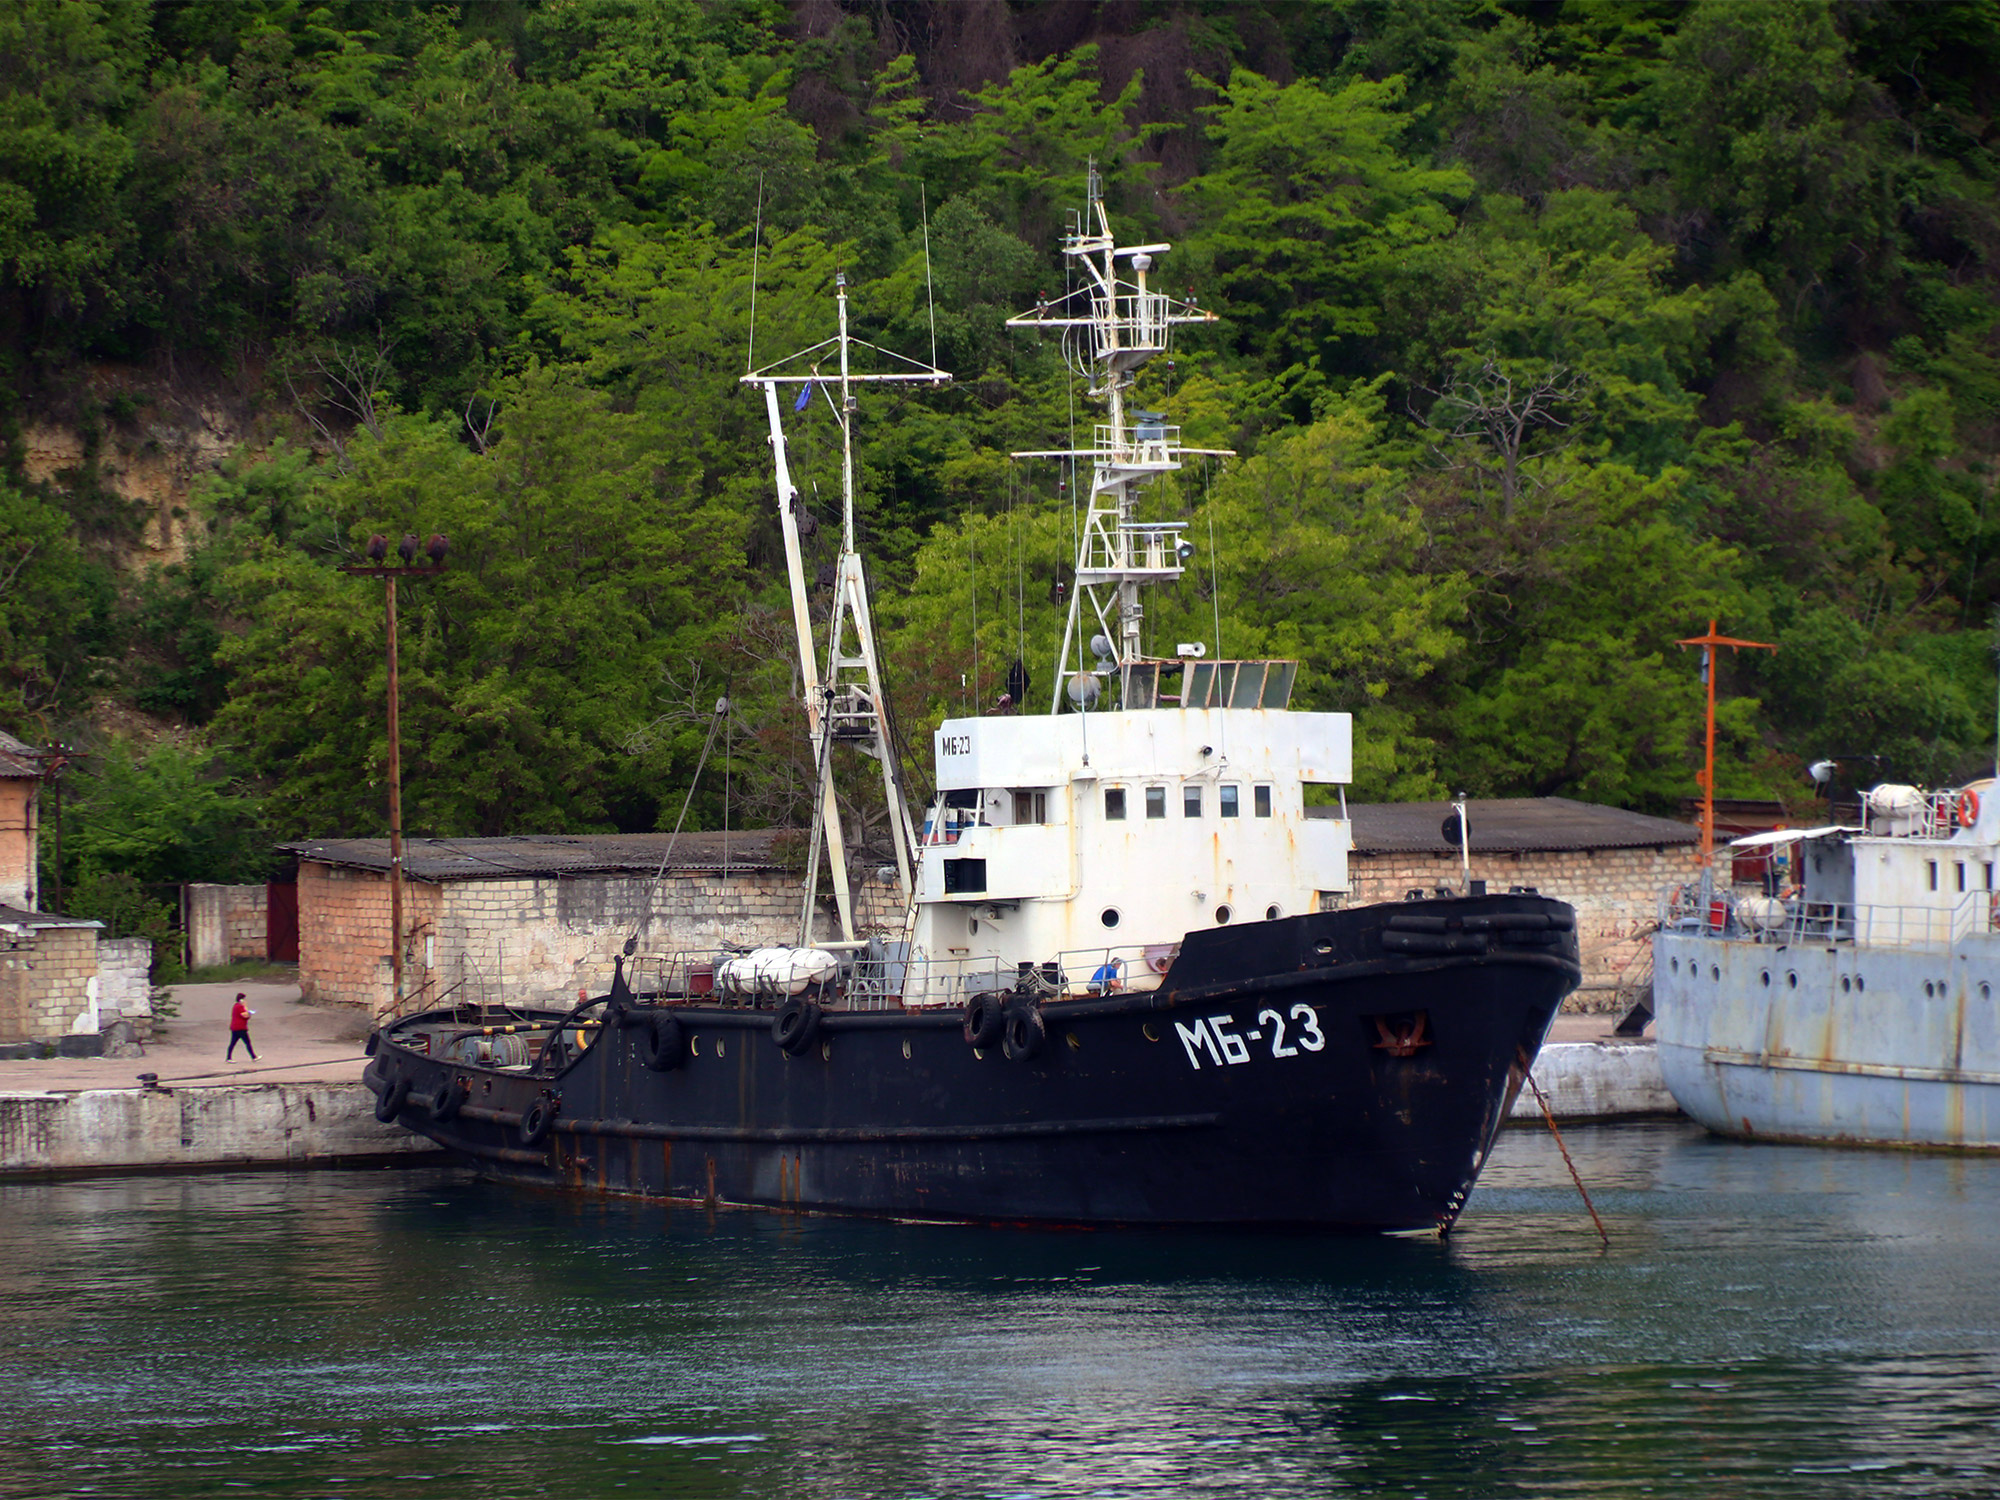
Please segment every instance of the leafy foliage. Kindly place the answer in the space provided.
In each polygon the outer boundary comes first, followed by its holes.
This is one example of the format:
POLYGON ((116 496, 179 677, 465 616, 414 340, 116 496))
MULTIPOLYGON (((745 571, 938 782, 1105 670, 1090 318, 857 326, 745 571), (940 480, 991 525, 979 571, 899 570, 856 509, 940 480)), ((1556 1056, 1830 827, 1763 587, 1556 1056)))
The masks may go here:
MULTIPOLYGON (((0 720, 33 736, 66 732, 113 698, 194 730, 223 757, 149 792, 193 815, 195 794, 258 799, 245 825, 288 836, 381 830, 386 754, 382 584, 341 575, 373 532, 450 535, 448 568, 398 588, 407 826, 432 834, 652 827, 676 817, 725 692, 730 791, 695 790, 692 821, 798 818, 807 787, 762 403, 737 377, 830 333, 836 272, 862 337, 957 370, 952 390, 866 403, 854 426, 858 533, 876 571, 906 734, 986 704, 1017 657, 1044 705, 1060 617, 1049 598, 1074 558, 1074 475, 1005 455, 1061 445, 1092 416, 1055 341, 1003 331, 1004 316, 1069 285, 1058 239, 1094 165, 1121 230, 1175 243, 1155 282, 1224 315, 1148 368, 1138 398, 1239 459, 1166 482, 1148 500, 1203 549, 1180 585, 1148 604, 1153 642, 1298 656, 1301 701, 1356 713, 1359 795, 1559 792, 1667 812, 1693 789, 1700 687, 1678 640, 1717 620, 1782 650, 1725 665, 1726 790, 1773 793, 1823 753, 1879 754, 1888 775, 1949 781, 1991 763, 1989 622, 2000 607, 2000 170, 1990 150, 2000 43, 1992 0, 1925 6, 1810 0, 1592 5, 1164 0, 1131 37, 1078 33, 1054 50, 1025 9, 701 0, 197 6, 18 0, 0 28, 0 720), (204 481, 189 555, 120 576, 138 532, 89 459, 73 473, 31 463, 31 426, 53 420, 138 442, 133 415, 87 392, 104 370, 185 361, 263 386, 272 438, 204 481)), ((838 534, 842 429, 823 389, 787 422, 813 578, 838 534)), ((107 840, 78 880, 163 879, 157 850, 107 840)), ((185 859, 212 877, 230 857, 197 841, 185 859)))

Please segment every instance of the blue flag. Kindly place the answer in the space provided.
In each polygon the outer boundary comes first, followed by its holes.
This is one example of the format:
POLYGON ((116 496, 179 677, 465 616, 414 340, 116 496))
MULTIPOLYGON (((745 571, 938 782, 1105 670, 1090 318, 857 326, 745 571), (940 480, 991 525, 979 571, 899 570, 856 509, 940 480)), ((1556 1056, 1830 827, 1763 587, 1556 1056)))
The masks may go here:
POLYGON ((809 379, 802 387, 800 393, 795 402, 794 409, 795 413, 803 411, 809 403, 812 392, 813 382, 809 379))

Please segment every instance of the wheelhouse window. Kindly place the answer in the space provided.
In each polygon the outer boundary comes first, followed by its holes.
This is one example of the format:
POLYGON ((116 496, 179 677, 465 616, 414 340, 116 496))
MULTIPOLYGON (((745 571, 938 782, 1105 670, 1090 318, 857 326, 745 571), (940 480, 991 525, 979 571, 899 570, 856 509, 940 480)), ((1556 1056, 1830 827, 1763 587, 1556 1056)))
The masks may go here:
POLYGON ((1107 787, 1104 793, 1105 818, 1109 821, 1121 821, 1126 819, 1126 793, 1123 787, 1107 787))
POLYGON ((1255 816, 1259 818, 1268 818, 1272 816, 1272 787, 1267 784, 1255 785, 1253 791, 1255 816))
POLYGON ((1042 824, 1047 822, 1047 792, 1039 790, 1029 791, 1017 790, 1013 792, 1013 822, 1018 825, 1031 824, 1042 824))
POLYGON ((1239 787, 1232 784, 1224 784, 1219 787, 1219 816, 1223 818, 1235 818, 1239 816, 1239 787))
POLYGON ((1183 788, 1183 806, 1184 818, 1199 818, 1203 816, 1203 797, 1202 788, 1199 783, 1186 783, 1183 788))
POLYGON ((1166 788, 1162 786, 1149 786, 1145 789, 1146 809, 1146 816, 1149 820, 1156 819, 1164 819, 1166 815, 1166 788))

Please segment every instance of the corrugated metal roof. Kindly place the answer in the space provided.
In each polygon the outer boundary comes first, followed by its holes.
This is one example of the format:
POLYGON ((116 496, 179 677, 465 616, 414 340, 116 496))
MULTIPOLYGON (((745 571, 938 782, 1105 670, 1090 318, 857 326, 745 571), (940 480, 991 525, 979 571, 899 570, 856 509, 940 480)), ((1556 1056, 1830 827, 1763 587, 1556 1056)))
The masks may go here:
POLYGON ((42 774, 39 754, 34 748, 4 731, 0 731, 0 778, 11 779, 39 778, 42 774))
MULTIPOLYGON (((1559 797, 1515 799, 1471 799, 1467 804, 1470 849, 1484 853, 1555 851, 1688 845, 1699 841, 1699 829, 1676 821, 1559 797)), ((1449 853, 1458 847, 1444 838, 1441 825, 1452 810, 1452 803, 1429 801, 1387 804, 1349 803, 1355 852, 1362 854, 1411 853, 1449 853)), ((1333 808, 1312 808, 1308 815, 1336 816, 1333 808)))
MULTIPOLYGON (((558 835, 444 839, 405 838, 403 871, 411 878, 436 882, 538 875, 655 872, 667 855, 671 836, 665 833, 615 835, 558 835)), ((772 870, 788 867, 772 853, 773 841, 784 831, 765 829, 722 832, 683 832, 673 843, 669 869, 687 871, 731 869, 772 870)), ((390 864, 387 838, 300 841, 279 846, 302 860, 386 872, 390 864)))
POLYGON ((35 928, 61 928, 84 927, 102 928, 103 924, 95 919, 79 919, 32 911, 0 904, 0 926, 35 928))

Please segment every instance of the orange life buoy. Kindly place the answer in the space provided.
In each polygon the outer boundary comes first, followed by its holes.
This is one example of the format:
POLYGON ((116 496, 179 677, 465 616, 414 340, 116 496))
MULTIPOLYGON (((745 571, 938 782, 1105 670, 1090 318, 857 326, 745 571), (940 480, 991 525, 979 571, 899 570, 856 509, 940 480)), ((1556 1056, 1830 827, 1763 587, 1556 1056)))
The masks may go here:
POLYGON ((1963 827, 1970 827, 1978 821, 1980 808, 1980 799, 1978 793, 1970 787, 1961 791, 1957 799, 1956 808, 1959 824, 1963 827))

